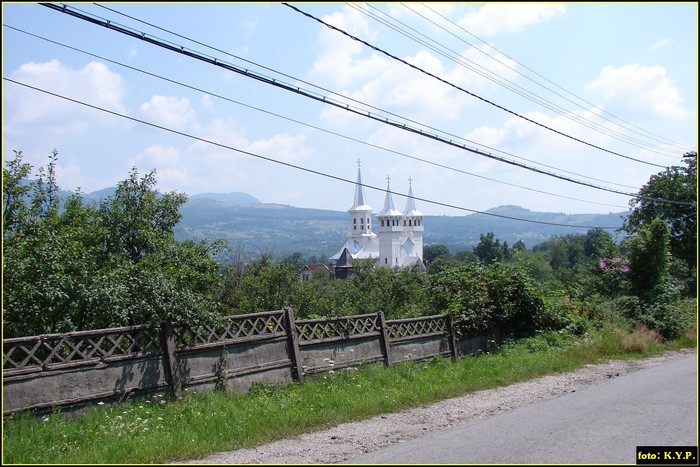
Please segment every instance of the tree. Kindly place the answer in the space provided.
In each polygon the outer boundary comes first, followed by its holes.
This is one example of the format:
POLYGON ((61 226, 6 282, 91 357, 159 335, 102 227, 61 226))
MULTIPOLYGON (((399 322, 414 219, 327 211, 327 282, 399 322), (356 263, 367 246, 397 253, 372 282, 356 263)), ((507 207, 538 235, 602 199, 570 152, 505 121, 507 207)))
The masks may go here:
POLYGON ((645 300, 650 301, 663 294, 663 289, 670 281, 669 266, 669 227, 660 219, 654 219, 649 226, 642 227, 637 235, 629 238, 627 242, 627 247, 629 252, 630 264, 629 278, 631 290, 633 294, 645 300))
POLYGON ((489 264, 493 262, 504 262, 512 259, 512 252, 508 246, 507 242, 501 243, 500 239, 496 239, 493 232, 490 232, 485 235, 481 233, 479 243, 474 248, 474 252, 481 262, 485 264, 489 264))
POLYGON ((424 264, 428 265, 438 258, 444 256, 450 256, 450 253, 448 247, 442 244, 436 244, 432 245, 425 245, 423 253, 424 264))
POLYGON ((25 179, 32 170, 21 162, 21 152, 15 152, 15 159, 6 163, 3 182, 4 209, 3 214, 3 328, 5 337, 62 332, 137 324, 158 324, 165 320, 193 323, 215 319, 217 308, 214 300, 219 282, 219 267, 211 256, 223 247, 220 241, 205 242, 175 241, 172 229, 180 219, 179 208, 187 197, 176 193, 161 195, 155 191, 155 179, 153 171, 140 179, 135 168, 127 180, 119 184, 115 193, 98 207, 84 202, 80 192, 71 195, 61 206, 55 174, 57 154, 54 150, 46 168, 41 168, 37 180, 28 183, 25 179))
POLYGON ((675 166, 667 168, 662 172, 652 176, 647 183, 640 190, 637 197, 629 202, 633 210, 623 226, 624 230, 632 234, 638 233, 642 228, 650 226, 656 218, 662 220, 670 227, 670 251, 673 256, 684 261, 690 274, 696 274, 697 250, 697 180, 696 176, 697 156, 696 152, 685 153, 683 162, 686 166, 675 166))
POLYGON ((541 292, 532 279, 517 265, 496 262, 488 265, 469 263, 462 263, 457 267, 446 269, 438 273, 429 275, 430 285, 429 301, 434 313, 450 313, 454 318, 460 333, 464 335, 477 335, 498 328, 507 336, 522 336, 532 334, 543 320, 545 311, 544 299, 541 292))
POLYGON ((26 221, 29 214, 25 201, 31 191, 31 185, 24 182, 30 174, 32 168, 30 164, 26 163, 22 163, 22 151, 14 151, 15 158, 7 162, 7 168, 3 168, 2 184, 3 186, 3 237, 7 238, 12 232, 26 221))

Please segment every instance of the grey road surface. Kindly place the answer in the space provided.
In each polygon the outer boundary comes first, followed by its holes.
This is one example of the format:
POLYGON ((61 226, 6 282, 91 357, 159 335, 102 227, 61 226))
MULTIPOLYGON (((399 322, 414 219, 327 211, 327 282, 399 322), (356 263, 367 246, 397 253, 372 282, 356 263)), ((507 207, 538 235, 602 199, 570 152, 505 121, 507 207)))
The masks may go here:
POLYGON ((518 464, 522 463, 539 464, 591 464, 635 464, 636 446, 696 446, 698 421, 697 398, 697 359, 693 356, 621 376, 585 389, 484 419, 470 422, 350 459, 345 463, 368 464, 518 464))

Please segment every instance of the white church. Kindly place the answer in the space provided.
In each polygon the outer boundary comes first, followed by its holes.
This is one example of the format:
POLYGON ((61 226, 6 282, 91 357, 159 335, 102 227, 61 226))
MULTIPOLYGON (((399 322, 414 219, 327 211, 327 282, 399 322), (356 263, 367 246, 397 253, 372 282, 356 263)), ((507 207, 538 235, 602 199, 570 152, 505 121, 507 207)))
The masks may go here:
POLYGON ((410 178, 409 179, 409 189, 406 206, 403 212, 395 209, 389 183, 391 179, 387 178, 387 190, 383 210, 376 214, 377 232, 373 231, 372 222, 373 208, 366 203, 360 168, 360 162, 358 159, 358 171, 353 205, 348 211, 350 218, 349 230, 345 242, 338 252, 329 259, 335 261, 336 277, 341 278, 346 277, 352 272, 352 259, 367 259, 374 260, 377 267, 409 267, 416 266, 425 272, 423 260, 423 213, 416 209, 410 178))

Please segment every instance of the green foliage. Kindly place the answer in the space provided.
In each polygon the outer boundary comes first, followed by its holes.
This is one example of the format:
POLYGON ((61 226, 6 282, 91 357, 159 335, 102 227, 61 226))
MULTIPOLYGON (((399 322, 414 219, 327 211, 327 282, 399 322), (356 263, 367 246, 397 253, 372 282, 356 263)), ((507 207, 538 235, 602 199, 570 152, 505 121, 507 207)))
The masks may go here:
POLYGON ((80 193, 73 194, 60 206, 55 171, 58 153, 54 151, 46 168, 41 168, 35 181, 23 185, 25 177, 30 174, 30 167, 22 163, 20 151, 3 172, 3 195, 5 199, 3 218, 3 293, 4 337, 22 336, 148 323, 158 324, 164 320, 194 322, 214 319, 216 308, 214 298, 218 281, 218 266, 210 255, 223 248, 220 242, 175 242, 172 229, 180 218, 178 210, 187 197, 175 193, 160 195, 155 190, 155 179, 153 171, 140 179, 135 168, 127 180, 119 184, 115 194, 98 206, 85 204, 80 193))
POLYGON ((649 226, 640 228, 638 235, 628 238, 626 245, 629 251, 630 267, 629 276, 630 292, 643 300, 649 301, 661 294, 670 281, 669 263, 669 227, 660 219, 654 219, 649 226))
POLYGON ((544 310, 544 301, 541 293, 532 280, 520 267, 511 264, 495 263, 490 265, 466 264, 430 275, 430 297, 432 309, 452 314, 456 321, 460 321, 460 331, 466 335, 478 335, 498 327, 506 335, 522 336, 534 332, 544 310))
POLYGON ((485 264, 489 264, 495 262, 503 262, 510 261, 512 257, 512 252, 509 248, 507 242, 501 243, 500 239, 496 239, 493 232, 488 232, 490 233, 480 235, 479 243, 474 248, 474 254, 478 257, 479 261, 485 264))
POLYGON ((442 257, 449 257, 450 253, 448 247, 442 244, 436 244, 432 245, 424 245, 423 257, 424 263, 429 266, 435 259, 442 257))
MULTIPOLYGON (((697 257, 697 152, 684 153, 684 166, 677 166, 671 167, 660 173, 651 177, 648 183, 642 187, 637 198, 631 199, 630 206, 634 209, 623 226, 627 232, 634 234, 640 232, 642 228, 650 226, 657 218, 667 224, 670 230, 669 246, 672 255, 686 263, 688 275, 683 278, 696 278, 697 257)), ((693 279, 686 289, 692 296, 696 295, 696 279, 693 279)))
POLYGON ((697 316, 695 299, 681 299, 667 295, 650 302, 635 296, 627 296, 621 297, 613 302, 613 307, 634 325, 641 326, 657 332, 665 339, 670 340, 678 338, 690 330, 697 321, 697 316))

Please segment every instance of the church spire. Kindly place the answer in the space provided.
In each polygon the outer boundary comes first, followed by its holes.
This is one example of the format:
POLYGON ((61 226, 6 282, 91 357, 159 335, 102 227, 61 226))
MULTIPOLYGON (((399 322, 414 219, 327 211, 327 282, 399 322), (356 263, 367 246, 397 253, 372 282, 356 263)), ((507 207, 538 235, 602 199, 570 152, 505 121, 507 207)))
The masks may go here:
POLYGON ((365 206, 366 204, 365 199, 364 188, 362 184, 362 180, 360 167, 361 163, 360 159, 357 160, 358 168, 357 179, 355 191, 354 204, 351 209, 355 209, 361 206, 365 206))
POLYGON ((409 177, 409 189, 406 207, 404 211, 404 215, 409 216, 422 216, 423 214, 417 210, 415 204, 415 200, 413 196, 412 185, 412 178, 409 177))
POLYGON ((391 197, 390 184, 390 178, 391 177, 387 176, 387 187, 385 200, 384 205, 382 212, 378 213, 377 216, 400 216, 403 214, 395 209, 392 196, 391 197))

